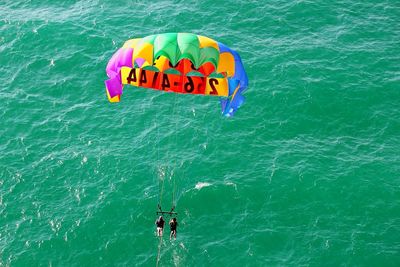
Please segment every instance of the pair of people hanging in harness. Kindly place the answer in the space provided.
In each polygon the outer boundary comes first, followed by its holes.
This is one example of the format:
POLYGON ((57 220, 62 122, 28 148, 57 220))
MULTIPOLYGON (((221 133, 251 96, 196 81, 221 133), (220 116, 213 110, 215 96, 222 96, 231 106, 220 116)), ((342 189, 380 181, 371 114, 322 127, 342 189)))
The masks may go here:
MULTIPOLYGON (((176 217, 174 217, 169 221, 170 229, 170 238, 171 240, 173 236, 175 240, 176 238, 176 234, 178 223, 176 217)), ((155 223, 157 227, 157 236, 161 237, 163 234, 163 232, 165 221, 163 217, 164 216, 159 216, 155 223)))
MULTIPOLYGON (((165 221, 162 215, 164 214, 175 215, 173 214, 177 215, 177 213, 172 211, 174 210, 174 207, 173 207, 170 212, 168 212, 162 211, 160 206, 158 206, 160 210, 160 211, 157 212, 157 214, 161 214, 155 223, 157 228, 157 236, 162 237, 165 221)), ((176 238, 176 234, 178 223, 176 217, 174 217, 169 221, 170 229, 170 238, 171 240, 173 236, 175 240, 176 238)))

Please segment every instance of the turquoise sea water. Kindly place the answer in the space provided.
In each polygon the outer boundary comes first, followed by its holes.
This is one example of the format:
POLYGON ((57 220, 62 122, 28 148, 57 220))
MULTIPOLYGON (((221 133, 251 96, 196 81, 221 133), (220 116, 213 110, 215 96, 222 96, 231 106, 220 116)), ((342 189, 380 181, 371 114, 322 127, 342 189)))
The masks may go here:
POLYGON ((0 266, 155 266, 160 251, 158 266, 400 266, 400 6, 398 1, 158 1, 3 1, 0 7, 0 266), (113 53, 128 39, 164 32, 189 32, 208 36, 228 45, 240 53, 249 77, 249 85, 244 106, 230 120, 221 116, 217 98, 172 94, 127 87, 120 103, 111 105, 106 99, 104 85, 106 64, 113 53), (159 201, 166 210, 170 208, 174 199, 179 223, 177 240, 171 242, 166 235, 160 244, 154 233, 155 212, 159 201))

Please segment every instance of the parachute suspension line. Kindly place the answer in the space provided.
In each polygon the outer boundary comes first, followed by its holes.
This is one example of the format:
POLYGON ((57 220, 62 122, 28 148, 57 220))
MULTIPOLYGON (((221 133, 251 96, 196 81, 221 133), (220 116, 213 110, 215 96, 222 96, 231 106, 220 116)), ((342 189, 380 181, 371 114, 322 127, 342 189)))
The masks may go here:
MULTIPOLYGON (((158 123, 159 117, 158 112, 156 112, 156 125, 157 137, 156 142, 157 150, 156 169, 156 173, 159 184, 158 200, 157 209, 161 212, 162 212, 162 200, 164 188, 164 184, 166 175, 166 171, 161 164, 160 155, 160 124, 158 123)), ((163 236, 162 234, 159 238, 158 249, 156 263, 156 267, 160 266, 159 265, 159 262, 161 258, 161 249, 163 240, 163 236)), ((163 213, 159 214, 163 215, 163 213)))
POLYGON ((156 161, 157 173, 158 175, 159 163, 160 165, 159 152, 159 131, 158 116, 158 112, 156 112, 156 130, 157 134, 156 139, 156 144, 157 150, 156 161))
POLYGON ((164 182, 165 178, 162 172, 162 169, 161 172, 159 179, 160 180, 159 183, 159 195, 158 208, 161 212, 162 210, 162 200, 164 188, 164 182))
POLYGON ((156 169, 156 175, 158 180, 159 186, 158 198, 158 202, 157 206, 160 211, 161 209, 163 192, 164 190, 164 186, 165 174, 162 169, 162 167, 160 164, 160 147, 159 143, 160 138, 159 135, 160 135, 159 131, 160 126, 158 122, 159 116, 158 117, 158 112, 156 112, 156 129, 157 133, 156 144, 157 150, 156 169))
MULTIPOLYGON (((172 212, 175 208, 176 202, 175 204, 176 179, 175 175, 176 171, 176 167, 177 157, 175 154, 173 161, 174 159, 173 168, 172 187, 172 197, 171 210, 172 212)), ((174 95, 174 112, 173 110, 175 120, 174 131, 174 138, 175 136, 174 144, 177 149, 177 138, 178 132, 177 134, 178 115, 176 109, 177 101, 177 97, 175 93, 174 95)), ((175 150, 178 151, 178 149, 175 150)))
POLYGON ((158 247, 158 252, 157 256, 156 267, 158 267, 160 259, 161 253, 161 249, 163 236, 160 236, 158 247))

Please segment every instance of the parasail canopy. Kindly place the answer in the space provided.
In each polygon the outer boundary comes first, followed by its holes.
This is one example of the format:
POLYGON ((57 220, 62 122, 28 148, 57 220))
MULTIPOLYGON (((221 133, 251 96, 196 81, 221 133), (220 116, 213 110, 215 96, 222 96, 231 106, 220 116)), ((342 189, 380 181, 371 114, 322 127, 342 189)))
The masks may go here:
POLYGON ((225 45, 210 38, 188 33, 167 33, 147 36, 142 38, 130 39, 114 54, 108 63, 106 70, 109 79, 105 81, 107 96, 111 102, 119 102, 122 94, 124 85, 129 84, 134 86, 185 94, 193 94, 217 96, 221 97, 222 113, 227 116, 232 116, 245 100, 242 94, 246 89, 248 84, 248 79, 241 60, 239 54, 225 45))

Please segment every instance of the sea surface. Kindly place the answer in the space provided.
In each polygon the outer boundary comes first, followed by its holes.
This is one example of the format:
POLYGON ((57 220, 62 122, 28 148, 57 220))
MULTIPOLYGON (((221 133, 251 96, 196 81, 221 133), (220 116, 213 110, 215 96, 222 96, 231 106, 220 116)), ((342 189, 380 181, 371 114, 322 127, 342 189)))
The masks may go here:
POLYGON ((0 266, 400 266, 400 5, 398 1, 232 1, 105 1, 1 0, 0 9, 0 266), (233 118, 222 117, 218 98, 174 94, 126 86, 121 103, 109 103, 105 95, 106 65, 113 54, 127 39, 165 32, 188 32, 208 36, 225 44, 239 52, 249 78, 246 101, 233 118), (175 206, 179 225, 177 239, 170 241, 168 228, 162 240, 156 237, 154 224, 158 203, 165 211, 175 206))

